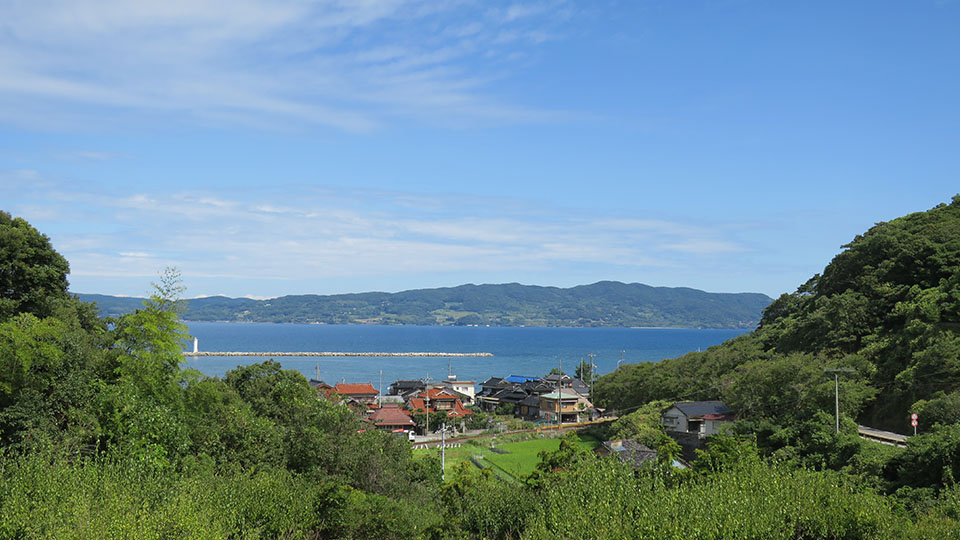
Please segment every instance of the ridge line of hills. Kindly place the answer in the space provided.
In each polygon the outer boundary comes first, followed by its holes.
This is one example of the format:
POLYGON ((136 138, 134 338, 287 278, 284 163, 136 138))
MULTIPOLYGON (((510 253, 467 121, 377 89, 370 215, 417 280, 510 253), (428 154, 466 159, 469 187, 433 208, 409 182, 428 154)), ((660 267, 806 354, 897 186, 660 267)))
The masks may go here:
MULTIPOLYGON (((184 300, 187 307, 182 319, 189 321, 262 322, 281 323, 452 325, 614 327, 753 328, 759 323, 763 310, 774 300, 762 293, 712 293, 685 287, 655 287, 638 283, 627 284, 614 281, 601 281, 596 283, 568 288, 528 285, 516 283, 475 285, 411 290, 394 293, 374 292, 327 295, 290 295, 264 300, 218 296, 184 300)), ((78 297, 83 301, 96 302, 105 316, 117 316, 140 308, 143 299, 79 293, 78 297)))

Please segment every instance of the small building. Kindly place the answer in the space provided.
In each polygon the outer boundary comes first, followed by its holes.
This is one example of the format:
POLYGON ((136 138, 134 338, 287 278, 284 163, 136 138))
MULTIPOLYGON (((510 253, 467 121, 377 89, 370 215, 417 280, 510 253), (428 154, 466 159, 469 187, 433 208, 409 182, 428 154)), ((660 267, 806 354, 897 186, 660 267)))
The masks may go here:
POLYGON ((622 440, 616 440, 606 441, 594 449, 595 454, 599 456, 614 456, 619 459, 624 463, 634 468, 639 468, 645 462, 656 460, 657 456, 657 452, 633 439, 626 439, 622 440))
POLYGON ((464 404, 470 404, 474 402, 476 394, 476 382, 467 380, 458 380, 455 375, 451 375, 447 379, 443 381, 444 388, 458 395, 464 404))
POLYGON ((492 377, 481 383, 481 391, 475 395, 475 402, 481 409, 488 412, 492 411, 500 405, 500 400, 496 395, 505 389, 512 388, 514 384, 499 377, 492 377))
POLYGON ((410 399, 407 404, 409 410, 415 413, 422 411, 430 413, 435 412, 446 412, 447 418, 460 418, 474 413, 464 407, 459 397, 454 394, 441 389, 432 388, 410 399))
POLYGON ((406 430, 411 430, 415 427, 415 423, 408 413, 401 409, 395 404, 388 404, 374 411, 368 419, 378 429, 389 431, 394 431, 399 429, 406 430))
POLYGON ((540 400, 539 413, 540 419, 549 422, 557 422, 559 414, 559 423, 578 423, 589 419, 593 407, 586 397, 570 389, 563 389, 538 396, 540 400))
POLYGON ((426 386, 425 382, 418 379, 411 380, 398 380, 392 383, 388 388, 388 394, 390 395, 407 396, 421 392, 425 390, 426 386))
POLYGON ((406 402, 402 396, 392 395, 385 395, 383 396, 379 396, 377 401, 380 407, 384 407, 388 405, 393 405, 402 408, 406 402))
POLYGON ((550 373, 538 381, 552 388, 566 388, 571 389, 584 396, 589 396, 589 387, 584 381, 579 378, 569 376, 564 373, 550 373))
POLYGON ((317 391, 318 396, 323 397, 328 397, 334 387, 323 381, 317 379, 311 378, 309 381, 310 385, 317 391))
POLYGON ((721 401, 689 401, 675 403, 661 414, 661 423, 668 432, 674 432, 696 434, 700 439, 718 433, 721 427, 734 421, 733 411, 721 401))
POLYGON ((518 415, 527 420, 536 420, 540 418, 540 395, 533 394, 528 396, 519 403, 518 415))
POLYGON ((349 401, 355 402, 359 404, 368 405, 374 405, 379 392, 369 383, 337 383, 334 387, 334 392, 349 401))

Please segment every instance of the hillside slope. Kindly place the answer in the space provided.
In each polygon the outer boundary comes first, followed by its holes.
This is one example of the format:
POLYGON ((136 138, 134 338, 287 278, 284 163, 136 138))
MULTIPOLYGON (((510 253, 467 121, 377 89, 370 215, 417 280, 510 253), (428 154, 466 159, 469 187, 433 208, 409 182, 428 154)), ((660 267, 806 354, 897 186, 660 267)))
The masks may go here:
MULTIPOLYGON (((759 322, 761 312, 772 300, 765 295, 756 293, 727 294, 706 292, 688 288, 672 288, 605 281, 566 289, 515 284, 475 285, 406 291, 397 293, 372 292, 359 294, 286 296, 262 301, 216 297, 189 300, 185 319, 197 321, 285 322, 340 324, 362 323, 379 324, 537 326, 671 327, 752 328, 759 322)), ((82 301, 95 301, 106 315, 117 315, 131 311, 139 307, 140 299, 80 294, 82 301)))
MULTIPOLYGON (((876 225, 849 243, 826 267, 791 294, 784 294, 767 308, 758 328, 752 333, 700 353, 694 353, 653 366, 630 366, 602 378, 597 391, 614 407, 628 407, 654 399, 693 398, 739 400, 746 411, 758 402, 741 391, 752 386, 755 397, 758 385, 783 377, 774 389, 782 395, 802 387, 809 395, 798 390, 797 402, 815 403, 820 410, 832 412, 832 378, 826 370, 840 367, 855 370, 847 377, 850 390, 857 390, 856 403, 840 404, 872 425, 907 431, 909 412, 915 402, 960 389, 960 195, 947 204, 876 225), (772 366, 789 363, 810 373, 808 383, 786 377, 787 369, 777 374, 772 366)), ((770 404, 753 408, 755 414, 773 416, 770 404)))

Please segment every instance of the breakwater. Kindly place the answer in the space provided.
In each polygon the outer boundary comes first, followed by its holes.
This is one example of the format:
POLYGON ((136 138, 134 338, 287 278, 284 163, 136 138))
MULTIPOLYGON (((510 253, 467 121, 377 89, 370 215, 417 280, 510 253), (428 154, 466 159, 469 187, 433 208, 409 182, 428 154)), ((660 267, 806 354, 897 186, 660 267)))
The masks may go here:
POLYGON ((215 352, 208 352, 186 351, 183 356, 194 357, 423 357, 427 358, 466 357, 492 357, 495 355, 486 352, 470 353, 426 352, 237 352, 233 351, 215 352))

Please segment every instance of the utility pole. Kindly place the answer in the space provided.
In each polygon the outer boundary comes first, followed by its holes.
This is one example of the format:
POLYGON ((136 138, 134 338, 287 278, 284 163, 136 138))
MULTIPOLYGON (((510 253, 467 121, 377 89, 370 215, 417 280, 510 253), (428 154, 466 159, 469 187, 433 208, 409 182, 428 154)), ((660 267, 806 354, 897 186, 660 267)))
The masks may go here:
POLYGON ((835 407, 836 429, 836 433, 839 433, 839 388, 838 379, 839 373, 855 373, 855 370, 851 368, 832 368, 830 369, 825 369, 825 372, 832 372, 835 377, 835 407))
POLYGON ((441 479, 445 481, 445 435, 447 428, 444 422, 441 429, 441 479))
POLYGON ((558 368, 559 370, 557 384, 557 421, 558 433, 561 426, 561 419, 562 411, 561 407, 562 395, 561 391, 562 373, 562 358, 558 360, 558 368))
POLYGON ((596 367, 593 361, 596 355, 596 354, 591 353, 586 355, 590 360, 590 366, 588 381, 588 392, 592 394, 593 382, 595 378, 594 368, 596 367))
POLYGON ((429 388, 427 388, 426 393, 426 409, 425 413, 426 417, 426 427, 424 435, 429 435, 429 417, 430 413, 429 408, 429 388))
POLYGON ((619 369, 622 364, 624 360, 624 356, 625 350, 621 350, 620 353, 620 360, 618 361, 617 368, 619 369))

